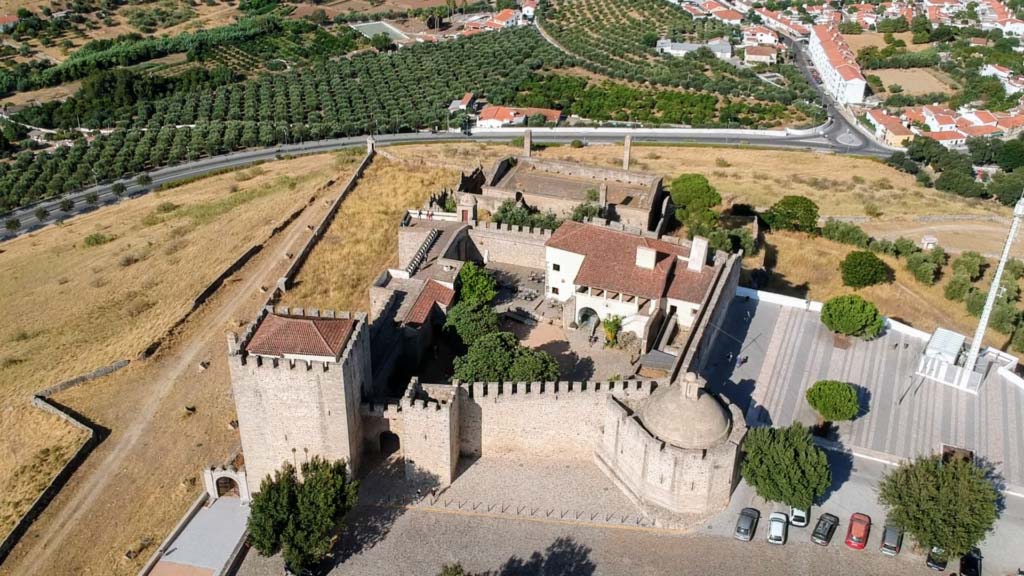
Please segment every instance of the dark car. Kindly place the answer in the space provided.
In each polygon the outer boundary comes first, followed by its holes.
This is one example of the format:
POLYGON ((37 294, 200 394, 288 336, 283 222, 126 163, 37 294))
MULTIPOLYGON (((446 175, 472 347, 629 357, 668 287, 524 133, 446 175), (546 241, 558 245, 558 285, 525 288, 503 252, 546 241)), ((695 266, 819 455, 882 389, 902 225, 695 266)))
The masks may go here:
POLYGON ((830 542, 839 524, 839 518, 832 514, 825 513, 820 515, 811 536, 812 542, 826 547, 830 542))
POLYGON ((753 538, 760 515, 758 510, 751 508, 745 508, 740 512, 734 533, 735 538, 742 541, 749 541, 753 538))
POLYGON ((943 571, 946 569, 948 561, 946 552, 942 548, 936 547, 932 547, 926 559, 926 565, 933 570, 938 571, 943 571))
POLYGON ((982 572, 982 564, 980 552, 977 550, 973 550, 960 558, 960 576, 981 576, 982 572))
POLYGON ((882 553, 890 556, 894 556, 898 555, 901 549, 903 534, 899 528, 887 525, 883 531, 880 549, 882 553))

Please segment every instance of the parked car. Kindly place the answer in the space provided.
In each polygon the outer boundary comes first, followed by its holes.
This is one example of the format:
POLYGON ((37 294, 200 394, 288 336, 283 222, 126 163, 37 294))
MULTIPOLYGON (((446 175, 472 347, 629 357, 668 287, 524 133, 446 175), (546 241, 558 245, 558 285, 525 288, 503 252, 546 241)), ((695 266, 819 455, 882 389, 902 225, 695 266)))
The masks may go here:
POLYGON ((976 549, 971 551, 967 554, 961 557, 960 562, 960 576, 981 576, 982 572, 982 559, 979 551, 976 549))
POLYGON ((790 523, 796 527, 806 527, 809 522, 809 515, 807 511, 794 507, 791 508, 790 523))
POLYGON ((887 525, 884 529, 880 549, 882 553, 890 556, 894 556, 898 555, 901 549, 903 534, 901 530, 894 526, 887 525))
POLYGON ((942 548, 936 547, 932 547, 926 559, 926 565, 933 570, 938 571, 943 571, 946 569, 948 562, 946 553, 942 548))
POLYGON ((753 538, 760 515, 758 510, 749 507, 741 510, 734 533, 735 538, 742 541, 749 541, 753 538))
POLYGON ((849 548, 859 550, 865 548, 869 536, 871 521, 869 516, 860 513, 856 513, 851 516, 845 541, 846 544, 849 548))
POLYGON ((786 543, 788 526, 788 516, 784 513, 775 512, 769 515, 769 521, 767 537, 767 541, 772 544, 777 544, 781 545, 786 543))
POLYGON ((824 546, 829 544, 839 524, 839 518, 834 515, 828 513, 820 514, 820 516, 812 533, 811 538, 814 543, 824 546))

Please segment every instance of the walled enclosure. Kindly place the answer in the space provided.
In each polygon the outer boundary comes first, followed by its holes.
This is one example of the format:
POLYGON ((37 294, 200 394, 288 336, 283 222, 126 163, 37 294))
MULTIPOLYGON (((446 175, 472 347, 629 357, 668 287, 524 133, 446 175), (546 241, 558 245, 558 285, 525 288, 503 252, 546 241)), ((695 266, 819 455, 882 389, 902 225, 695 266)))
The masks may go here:
MULTIPOLYGON (((362 446, 360 427, 359 408, 364 393, 369 393, 372 382, 368 325, 364 314, 357 314, 353 332, 336 362, 311 361, 268 358, 248 354, 244 351, 257 323, 251 324, 241 340, 234 334, 229 334, 229 365, 242 445, 245 453, 247 474, 254 492, 258 491, 259 483, 287 460, 297 467, 315 454, 330 459, 346 459, 354 473, 358 473, 362 446)), ((310 309, 309 317, 348 318, 348 313, 326 312, 322 314, 310 309)), ((275 312, 282 314, 304 315, 302 310, 281 308, 275 312)), ((269 307, 261 313, 260 322, 270 311, 269 307)))

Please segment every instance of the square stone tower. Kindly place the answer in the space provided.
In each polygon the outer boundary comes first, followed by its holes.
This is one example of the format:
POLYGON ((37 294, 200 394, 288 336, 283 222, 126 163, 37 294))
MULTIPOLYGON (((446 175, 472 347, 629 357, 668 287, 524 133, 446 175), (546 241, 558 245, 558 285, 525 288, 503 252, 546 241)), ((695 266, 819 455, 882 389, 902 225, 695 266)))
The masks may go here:
POLYGON ((370 337, 365 315, 267 307, 241 338, 234 334, 229 334, 229 365, 248 482, 256 493, 263 479, 287 461, 298 467, 314 456, 346 460, 353 474, 358 470, 362 438, 360 428, 359 405, 372 384, 370 337))

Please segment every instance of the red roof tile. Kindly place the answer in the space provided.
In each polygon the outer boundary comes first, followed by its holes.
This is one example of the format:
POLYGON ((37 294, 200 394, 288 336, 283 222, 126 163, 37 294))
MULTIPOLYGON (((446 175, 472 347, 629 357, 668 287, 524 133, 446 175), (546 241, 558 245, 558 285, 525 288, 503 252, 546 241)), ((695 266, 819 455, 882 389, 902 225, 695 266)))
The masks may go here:
POLYGON ((428 279, 415 302, 404 317, 403 321, 409 324, 422 325, 428 320, 431 312, 436 304, 445 309, 450 305, 455 295, 455 291, 432 279, 428 279))
POLYGON ((353 331, 357 321, 353 319, 329 318, 268 314, 259 325, 246 347, 247 352, 258 355, 282 357, 287 356, 304 356, 337 357, 341 354, 353 331))

